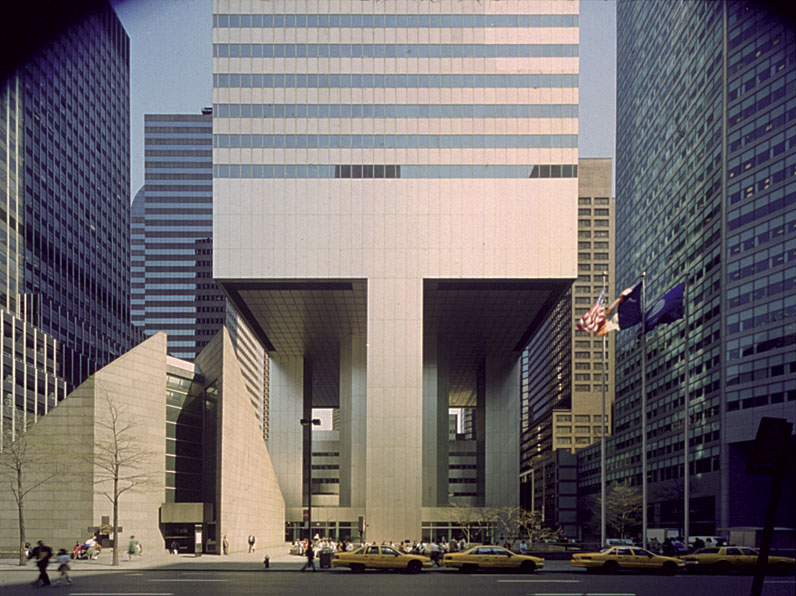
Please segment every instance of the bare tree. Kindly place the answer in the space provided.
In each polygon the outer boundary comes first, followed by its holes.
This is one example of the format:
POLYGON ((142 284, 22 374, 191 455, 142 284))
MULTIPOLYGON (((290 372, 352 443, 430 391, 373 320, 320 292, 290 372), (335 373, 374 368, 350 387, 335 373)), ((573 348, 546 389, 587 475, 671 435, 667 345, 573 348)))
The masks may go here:
POLYGON ((91 461, 96 467, 95 484, 112 505, 112 528, 114 535, 112 566, 119 566, 119 511, 120 499, 123 494, 156 485, 152 450, 140 445, 138 427, 125 407, 117 404, 108 394, 104 393, 108 411, 107 419, 99 415, 96 423, 95 448, 91 461))
POLYGON ((542 541, 549 538, 553 533, 550 529, 544 526, 542 512, 538 510, 520 509, 518 515, 518 522, 520 531, 527 536, 531 544, 542 541))
POLYGON ((495 527, 498 535, 511 542, 519 535, 520 525, 520 508, 517 506, 506 506, 497 508, 493 512, 493 518, 495 527))
POLYGON ((452 521, 458 525, 464 538, 466 543, 471 543, 475 530, 480 526, 481 518, 480 507, 468 505, 462 505, 450 503, 450 516, 452 521))
POLYGON ((27 495, 51 480, 59 473, 52 461, 51 454, 45 449, 36 449, 29 443, 27 431, 22 422, 17 425, 16 440, 9 445, 0 454, 0 477, 4 483, 8 485, 17 505, 19 534, 19 565, 24 566, 27 561, 24 547, 26 540, 24 500, 27 495))
MULTIPOLYGON (((642 505, 642 496, 639 488, 631 485, 627 482, 612 484, 606 495, 606 523, 622 538, 626 538, 629 529, 639 525, 641 521, 642 505)), ((597 505, 601 506, 601 499, 596 499, 597 505)))

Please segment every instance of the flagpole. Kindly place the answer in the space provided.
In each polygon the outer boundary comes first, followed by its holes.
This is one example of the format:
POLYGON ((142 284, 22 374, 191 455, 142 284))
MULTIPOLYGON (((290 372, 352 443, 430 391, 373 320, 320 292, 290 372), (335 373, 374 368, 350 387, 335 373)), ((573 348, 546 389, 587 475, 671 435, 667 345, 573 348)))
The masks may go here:
POLYGON ((641 323, 641 440, 642 493, 642 548, 647 548, 647 465, 646 396, 646 325, 645 318, 646 312, 645 285, 646 271, 642 272, 641 323))
POLYGON ((689 508, 689 477, 690 473, 689 464, 689 424, 690 412, 689 367, 689 320, 687 304, 688 291, 687 276, 684 282, 683 305, 685 328, 685 340, 684 344, 685 350, 685 373, 684 420, 684 542, 686 549, 688 549, 689 539, 690 513, 689 508))
MULTIPOLYGON (((601 385, 602 393, 601 443, 601 548, 606 546, 606 462, 606 341, 607 335, 602 335, 602 381, 601 385)), ((606 272, 603 272, 603 292, 605 292, 606 286, 606 272)))

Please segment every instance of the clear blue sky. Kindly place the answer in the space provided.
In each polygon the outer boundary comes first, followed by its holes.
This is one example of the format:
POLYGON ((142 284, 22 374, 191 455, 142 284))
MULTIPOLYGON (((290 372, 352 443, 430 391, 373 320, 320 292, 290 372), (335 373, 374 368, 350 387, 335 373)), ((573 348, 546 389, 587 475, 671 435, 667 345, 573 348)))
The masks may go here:
MULTIPOLYGON (((144 113, 199 113, 201 108, 212 104, 211 48, 212 0, 111 0, 130 38, 131 57, 131 198, 143 184, 143 141, 144 113)), ((615 111, 616 0, 580 0, 580 121, 579 152, 581 157, 614 157, 615 111)))

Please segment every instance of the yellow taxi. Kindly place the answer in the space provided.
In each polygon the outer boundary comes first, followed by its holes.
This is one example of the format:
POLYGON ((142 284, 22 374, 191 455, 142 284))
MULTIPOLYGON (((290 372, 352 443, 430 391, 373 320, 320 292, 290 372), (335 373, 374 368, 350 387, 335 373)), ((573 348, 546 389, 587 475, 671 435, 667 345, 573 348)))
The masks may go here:
MULTIPOLYGON (((688 571, 711 571, 715 573, 727 573, 733 570, 744 570, 751 571, 756 566, 759 554, 758 550, 749 547, 731 546, 709 547, 700 549, 690 554, 681 556, 688 571)), ((769 556, 768 561, 769 568, 777 572, 787 573, 792 572, 796 569, 796 562, 793 558, 776 556, 769 556)))
POLYGON ((404 570, 410 573, 418 573, 425 567, 432 567, 432 562, 430 558, 422 555, 404 554, 389 546, 365 545, 351 552, 343 552, 335 553, 331 561, 332 567, 348 567, 353 572, 363 572, 366 568, 383 569, 393 569, 404 570))
POLYGON ((470 572, 482 569, 517 570, 521 572, 532 573, 536 570, 544 567, 544 559, 528 555, 516 554, 507 549, 497 546, 482 545, 474 547, 462 552, 444 554, 441 564, 446 567, 457 568, 463 572, 470 572))
POLYGON ((658 555, 642 548, 626 546, 612 546, 597 552, 575 553, 570 560, 571 566, 584 568, 589 572, 615 573, 620 570, 657 570, 666 574, 672 574, 685 568, 685 563, 677 558, 658 555))

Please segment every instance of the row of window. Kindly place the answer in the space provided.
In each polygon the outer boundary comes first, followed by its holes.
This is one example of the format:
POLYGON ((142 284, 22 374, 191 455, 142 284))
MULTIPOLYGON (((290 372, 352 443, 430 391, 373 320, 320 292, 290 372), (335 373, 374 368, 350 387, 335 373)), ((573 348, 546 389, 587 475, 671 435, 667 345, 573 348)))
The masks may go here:
POLYGON ((790 380, 783 383, 776 383, 765 385, 760 385, 756 387, 744 390, 727 392, 727 410, 732 411, 771 404, 781 403, 785 401, 796 401, 796 381, 790 380))
POLYGON ((360 74, 338 73, 332 74, 294 73, 240 74, 222 73, 213 75, 213 88, 576 88, 578 84, 578 74, 360 74))
POLYGON ((417 28, 529 28, 552 27, 578 27, 579 15, 575 14, 213 14, 213 27, 222 28, 417 28))
POLYGON ((796 233, 796 211, 791 210, 784 216, 776 217, 756 225, 753 229, 749 229, 728 238, 728 256, 734 256, 757 248, 771 242, 780 241, 780 237, 784 234, 790 235, 796 233))
MULTIPOLYGON (((734 334, 742 331, 747 332, 753 329, 773 323, 782 324, 783 319, 796 319, 796 305, 792 296, 788 296, 783 300, 775 300, 769 303, 759 304, 752 309, 748 309, 738 313, 727 315, 727 333, 734 334)), ((765 288, 768 296, 785 291, 786 292, 796 290, 796 275, 792 274, 789 280, 775 282, 765 288)), ((781 272, 768 277, 784 277, 781 272)))
MULTIPOLYGON (((728 193, 728 197, 731 205, 744 199, 753 198, 756 194, 766 192, 771 185, 779 183, 786 179, 796 177, 796 155, 787 158, 789 163, 781 168, 777 167, 783 162, 776 163, 772 166, 764 168, 742 181, 740 185, 731 186, 728 193), (771 171, 775 167, 779 169, 771 171)), ((793 199, 794 185, 789 185, 786 191, 787 195, 786 200, 789 204, 793 199)), ((791 148, 796 148, 796 132, 791 140, 791 148)), ((781 195, 778 191, 770 196, 776 201, 781 195)), ((764 215, 773 211, 768 208, 758 213, 764 215)), ((764 196, 761 200, 765 201, 766 207, 771 198, 764 196)), ((750 219, 749 218, 743 223, 749 223, 760 215, 756 215, 750 219)), ((739 225, 736 221, 732 223, 739 225)))
POLYGON ((216 117, 227 118, 415 118, 578 118, 578 104, 572 104, 214 104, 213 111, 216 117))
MULTIPOLYGON (((777 326, 769 329, 728 341, 727 346, 726 357, 727 361, 738 360, 756 354, 762 354, 771 351, 785 348, 796 345, 796 334, 792 333, 788 334, 784 326, 777 326)), ((796 309, 791 309, 791 313, 796 313, 796 309)))
POLYGON ((424 178, 577 178, 577 165, 572 164, 550 165, 391 165, 382 164, 342 165, 313 165, 266 164, 262 165, 214 165, 214 178, 355 178, 403 178, 407 179, 424 178))
POLYGON ((578 44, 317 44, 313 43, 299 44, 285 44, 255 43, 243 44, 219 43, 213 45, 213 57, 274 58, 437 58, 487 58, 510 57, 528 58, 541 57, 578 57, 578 44))
MULTIPOLYGON (((757 138, 761 138, 782 127, 788 122, 796 119, 796 100, 789 101, 786 105, 782 104, 767 112, 757 117, 754 121, 748 122, 728 135, 728 146, 731 154, 736 152, 743 146, 751 145, 757 138)), ((777 146, 781 141, 781 137, 772 137, 771 142, 771 147, 777 146)), ((732 161, 728 166, 732 168, 732 161)))
POLYGON ((214 138, 214 147, 219 148, 409 148, 447 149, 452 148, 577 148, 577 135, 565 134, 560 135, 526 134, 513 135, 505 134, 433 134, 423 135, 381 134, 377 135, 361 134, 216 134, 214 138))
POLYGON ((737 365, 732 365, 727 367, 727 386, 740 384, 788 374, 796 373, 796 362, 785 362, 784 355, 781 354, 748 362, 744 362, 737 365))
POLYGON ((796 262, 796 237, 787 242, 774 245, 768 249, 761 249, 755 253, 729 264, 727 270, 730 281, 737 281, 782 265, 787 262, 796 262))

